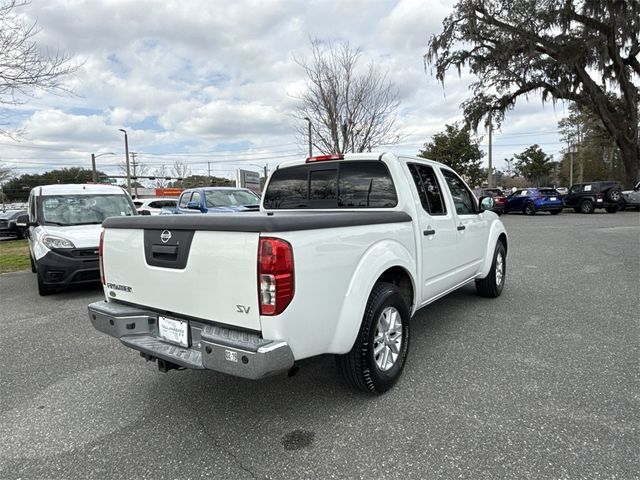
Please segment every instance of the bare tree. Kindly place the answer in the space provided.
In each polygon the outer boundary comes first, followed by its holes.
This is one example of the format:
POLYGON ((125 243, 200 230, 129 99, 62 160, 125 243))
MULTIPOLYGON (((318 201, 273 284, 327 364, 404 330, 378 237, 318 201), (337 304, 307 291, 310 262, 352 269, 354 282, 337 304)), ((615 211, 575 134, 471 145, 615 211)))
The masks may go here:
POLYGON ((187 177, 191 174, 191 171, 187 164, 183 162, 179 161, 175 161, 173 167, 173 172, 175 177, 183 179, 187 177))
MULTIPOLYGON (((39 31, 35 24, 26 24, 23 19, 14 13, 15 9, 29 4, 29 0, 0 0, 0 107, 14 106, 24 103, 23 97, 32 95, 33 91, 37 89, 57 93, 69 93, 63 83, 65 77, 77 71, 78 65, 72 64, 70 56, 63 52, 57 51, 53 54, 40 48, 33 39, 39 31)), ((9 131, 0 128, 0 135, 11 135, 9 131)))
POLYGON ((158 188, 166 188, 170 182, 166 178, 169 174, 164 164, 150 172, 150 176, 155 177, 155 180, 152 180, 153 187, 158 188))
POLYGON ((348 43, 335 44, 315 39, 311 41, 311 57, 307 59, 295 59, 296 63, 302 67, 307 77, 308 83, 306 91, 295 97, 301 101, 298 111, 299 124, 298 128, 301 138, 307 139, 308 132, 305 117, 310 119, 312 127, 312 142, 316 149, 324 153, 362 152, 381 145, 395 143, 400 139, 396 123, 396 112, 399 105, 397 88, 388 80, 387 74, 382 72, 372 63, 364 68, 358 68, 361 57, 361 49, 352 49, 348 43))
POLYGON ((6 180, 12 177, 13 173, 12 169, 9 167, 5 167, 4 165, 0 164, 0 184, 1 184, 6 180))

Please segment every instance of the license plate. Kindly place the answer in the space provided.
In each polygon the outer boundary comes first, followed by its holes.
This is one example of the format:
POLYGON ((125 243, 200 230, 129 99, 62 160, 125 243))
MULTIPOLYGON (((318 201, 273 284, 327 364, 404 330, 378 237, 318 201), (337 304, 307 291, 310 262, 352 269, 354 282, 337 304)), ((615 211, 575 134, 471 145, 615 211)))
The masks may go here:
POLYGON ((550 197, 550 201, 556 201, 557 199, 557 197, 550 197))
POLYGON ((187 321, 179 320, 162 316, 158 316, 158 337, 165 341, 179 345, 188 348, 189 346, 189 326, 187 321))

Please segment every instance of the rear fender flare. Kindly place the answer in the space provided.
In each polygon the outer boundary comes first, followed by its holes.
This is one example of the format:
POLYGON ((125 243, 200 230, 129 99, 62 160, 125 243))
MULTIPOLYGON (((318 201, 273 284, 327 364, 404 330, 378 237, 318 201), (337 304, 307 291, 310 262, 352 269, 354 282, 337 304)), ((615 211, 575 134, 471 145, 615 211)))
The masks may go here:
POLYGON ((411 281, 413 290, 413 305, 408 306, 413 315, 420 291, 416 287, 416 266, 415 257, 399 242, 392 240, 384 240, 373 245, 364 253, 355 269, 348 288, 346 292, 334 335, 329 348, 329 352, 341 354, 350 351, 358 334, 369 296, 378 278, 387 270, 394 267, 400 267, 405 270, 411 281))

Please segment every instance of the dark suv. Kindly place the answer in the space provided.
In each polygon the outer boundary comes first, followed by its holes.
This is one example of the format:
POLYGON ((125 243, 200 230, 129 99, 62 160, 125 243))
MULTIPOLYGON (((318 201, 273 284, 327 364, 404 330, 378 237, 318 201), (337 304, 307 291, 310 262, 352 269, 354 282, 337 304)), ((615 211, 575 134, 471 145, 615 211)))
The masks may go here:
POLYGON ((621 208, 622 200, 620 183, 616 181, 595 181, 590 182, 575 184, 571 187, 569 193, 564 200, 565 206, 573 208, 575 212, 592 213, 597 208, 604 208, 609 213, 614 213, 621 208))

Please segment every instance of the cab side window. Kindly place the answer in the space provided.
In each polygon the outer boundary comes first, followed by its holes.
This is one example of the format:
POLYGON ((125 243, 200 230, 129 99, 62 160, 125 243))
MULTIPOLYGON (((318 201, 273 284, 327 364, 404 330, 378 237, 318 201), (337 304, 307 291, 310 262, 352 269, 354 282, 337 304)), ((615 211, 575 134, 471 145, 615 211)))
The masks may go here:
POLYGON ((476 211, 474 198, 472 194, 461 179, 456 174, 449 170, 443 169, 441 170, 453 198, 454 204, 456 211, 459 215, 471 214, 475 214, 476 211))
POLYGON ((424 210, 431 215, 446 215, 446 208, 442 196, 441 189, 432 167, 427 165, 419 164, 409 164, 408 166, 414 180, 424 210))

